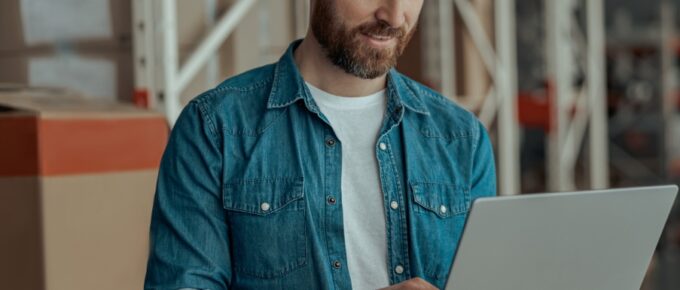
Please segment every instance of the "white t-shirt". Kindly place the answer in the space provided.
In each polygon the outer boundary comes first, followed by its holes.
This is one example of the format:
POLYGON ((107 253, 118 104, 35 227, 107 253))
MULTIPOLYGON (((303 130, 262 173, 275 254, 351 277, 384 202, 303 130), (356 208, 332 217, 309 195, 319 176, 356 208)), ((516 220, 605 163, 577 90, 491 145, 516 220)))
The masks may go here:
POLYGON ((381 188, 375 147, 382 124, 386 108, 386 98, 384 90, 368 96, 358 97, 342 97, 329 94, 307 83, 308 88, 321 111, 328 119, 342 147, 341 195, 342 199, 344 234, 349 271, 353 289, 376 289, 389 286, 389 279, 387 266, 386 225, 383 194, 381 188))

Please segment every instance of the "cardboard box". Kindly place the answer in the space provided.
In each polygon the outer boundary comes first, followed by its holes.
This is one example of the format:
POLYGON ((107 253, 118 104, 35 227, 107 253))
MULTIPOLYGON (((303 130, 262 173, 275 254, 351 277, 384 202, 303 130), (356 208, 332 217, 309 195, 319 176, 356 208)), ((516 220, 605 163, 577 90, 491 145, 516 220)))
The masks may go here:
POLYGON ((132 31, 131 0, 54 0, 50 1, 40 0, 2 0, 0 4, 0 55, 14 54, 31 50, 47 49, 66 44, 80 48, 93 50, 100 49, 116 50, 126 47, 131 47, 132 31))
POLYGON ((168 137, 168 128, 163 116, 128 105, 90 101, 66 92, 57 92, 49 90, 0 90, 0 223, 0 279, 3 289, 71 290, 86 289, 140 289, 143 284, 148 253, 148 232, 158 165, 168 137))
POLYGON ((20 84, 28 86, 43 86, 62 87, 82 93, 87 98, 105 101, 131 101, 133 89, 132 56, 130 51, 96 52, 89 52, 75 51, 68 53, 21 53, 10 56, 0 56, 0 83, 7 83, 20 84))
POLYGON ((133 92, 132 29, 131 0, 59 0, 55 1, 33 0, 2 0, 0 4, 0 83, 13 83, 34 86, 60 86, 79 91, 88 96, 110 101, 131 101, 133 92))

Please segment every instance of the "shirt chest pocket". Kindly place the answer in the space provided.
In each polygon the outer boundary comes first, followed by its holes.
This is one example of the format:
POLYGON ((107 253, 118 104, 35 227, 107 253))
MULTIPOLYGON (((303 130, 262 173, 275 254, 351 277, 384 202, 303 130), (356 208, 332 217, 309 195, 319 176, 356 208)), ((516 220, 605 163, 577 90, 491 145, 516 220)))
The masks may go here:
POLYGON ((232 264, 234 271, 259 278, 268 279, 280 277, 305 265, 307 252, 307 233, 305 219, 305 202, 302 178, 275 178, 271 179, 259 179, 241 180, 225 184, 223 198, 223 206, 226 211, 230 234, 232 253, 232 264))
POLYGON ((454 185, 441 183, 410 182, 414 205, 413 210, 418 213, 434 215, 440 218, 446 218, 459 215, 463 215, 467 213, 470 207, 470 197, 469 190, 454 185))

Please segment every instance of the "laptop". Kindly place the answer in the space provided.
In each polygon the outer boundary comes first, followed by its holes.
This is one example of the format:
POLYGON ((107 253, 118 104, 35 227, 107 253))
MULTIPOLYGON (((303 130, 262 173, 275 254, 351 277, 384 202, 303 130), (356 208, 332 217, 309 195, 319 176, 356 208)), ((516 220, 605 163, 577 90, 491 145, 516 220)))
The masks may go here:
POLYGON ((677 185, 662 186, 514 196, 477 199, 471 208, 446 286, 444 290, 489 290, 494 289, 513 290, 570 290, 581 289, 614 290, 639 289, 652 256, 678 191, 677 185))

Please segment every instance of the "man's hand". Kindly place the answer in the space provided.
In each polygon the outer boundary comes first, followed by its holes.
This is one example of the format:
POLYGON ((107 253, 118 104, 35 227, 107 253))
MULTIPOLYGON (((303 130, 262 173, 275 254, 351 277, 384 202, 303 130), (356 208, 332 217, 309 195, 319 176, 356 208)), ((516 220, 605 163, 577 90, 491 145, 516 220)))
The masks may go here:
POLYGON ((389 287, 380 289, 378 290, 438 290, 437 288, 429 283, 423 279, 417 277, 412 279, 407 280, 398 284, 393 285, 389 287))

